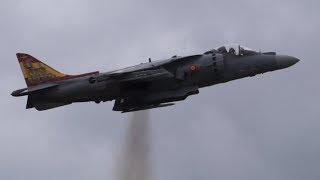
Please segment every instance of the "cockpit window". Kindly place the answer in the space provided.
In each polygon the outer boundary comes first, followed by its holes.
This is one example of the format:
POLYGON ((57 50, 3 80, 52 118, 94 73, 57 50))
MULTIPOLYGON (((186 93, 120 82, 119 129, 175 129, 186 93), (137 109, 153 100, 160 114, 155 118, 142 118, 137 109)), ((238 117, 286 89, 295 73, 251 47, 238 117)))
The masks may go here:
POLYGON ((232 45, 228 45, 217 48, 217 50, 219 53, 226 54, 241 56, 244 55, 256 54, 257 52, 251 49, 244 46, 243 46, 236 44, 230 44, 232 45))

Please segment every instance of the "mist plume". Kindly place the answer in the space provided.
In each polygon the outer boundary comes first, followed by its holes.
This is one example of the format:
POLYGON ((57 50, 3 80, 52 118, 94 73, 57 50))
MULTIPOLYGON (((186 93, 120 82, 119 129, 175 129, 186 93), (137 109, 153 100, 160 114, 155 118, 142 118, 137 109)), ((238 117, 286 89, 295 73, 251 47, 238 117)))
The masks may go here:
POLYGON ((119 164, 118 175, 118 180, 150 180, 151 171, 149 153, 150 155, 150 147, 151 131, 149 123, 149 111, 142 111, 138 112, 134 112, 131 119, 129 121, 129 126, 126 132, 125 139, 119 164))

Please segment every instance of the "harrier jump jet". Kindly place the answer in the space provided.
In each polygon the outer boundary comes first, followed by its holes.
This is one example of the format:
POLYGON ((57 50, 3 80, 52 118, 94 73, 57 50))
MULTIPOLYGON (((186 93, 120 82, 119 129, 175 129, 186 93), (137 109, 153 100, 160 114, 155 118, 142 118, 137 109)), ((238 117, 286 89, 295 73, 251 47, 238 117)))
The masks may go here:
POLYGON ((200 88, 226 82, 288 67, 293 65, 299 61, 297 58, 283 55, 278 55, 274 52, 257 52, 243 46, 238 45, 224 46, 206 52, 202 54, 197 54, 183 57, 177 56, 168 59, 152 62, 149 58, 149 62, 122 69, 104 73, 94 72, 77 75, 69 75, 59 72, 28 54, 18 53, 17 57, 28 88, 21 89, 12 92, 12 96, 28 96, 26 108, 34 108, 41 111, 78 102, 85 102, 92 101, 97 103, 115 100, 113 110, 116 111, 126 112, 142 110, 174 105, 173 102, 185 100, 188 96, 198 94, 200 88))

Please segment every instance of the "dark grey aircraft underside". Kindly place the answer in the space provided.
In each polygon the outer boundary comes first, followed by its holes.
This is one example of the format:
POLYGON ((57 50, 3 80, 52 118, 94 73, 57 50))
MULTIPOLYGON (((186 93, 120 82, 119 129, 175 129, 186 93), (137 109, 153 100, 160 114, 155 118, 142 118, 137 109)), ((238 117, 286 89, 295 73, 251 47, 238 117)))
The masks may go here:
POLYGON ((171 102, 185 100, 188 96, 198 94, 200 88, 226 82, 267 72, 286 68, 293 65, 300 60, 290 56, 278 55, 274 52, 269 52, 263 53, 254 51, 238 45, 225 46, 200 54, 182 57, 176 56, 166 60, 144 63, 134 66, 114 71, 103 73, 95 72, 78 75, 67 75, 57 71, 33 57, 27 54, 17 53, 19 63, 28 87, 23 89, 17 90, 12 93, 13 96, 28 96, 27 108, 35 108, 38 110, 45 110, 78 102, 82 102, 93 101, 97 103, 115 100, 113 110, 117 111, 126 112, 170 106, 175 104, 171 102))

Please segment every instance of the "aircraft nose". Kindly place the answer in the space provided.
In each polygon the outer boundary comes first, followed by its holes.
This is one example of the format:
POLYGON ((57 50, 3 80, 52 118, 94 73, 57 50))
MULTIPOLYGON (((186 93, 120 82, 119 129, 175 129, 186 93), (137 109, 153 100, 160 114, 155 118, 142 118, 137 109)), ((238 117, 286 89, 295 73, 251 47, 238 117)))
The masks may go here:
POLYGON ((289 67, 295 64, 300 61, 299 59, 294 57, 282 55, 277 55, 276 58, 277 65, 279 69, 281 69, 289 67))

